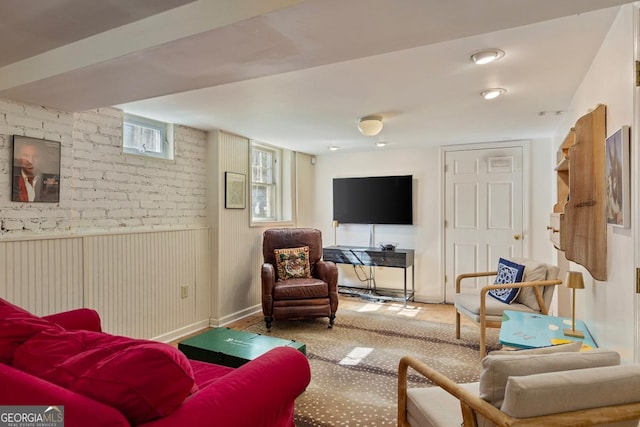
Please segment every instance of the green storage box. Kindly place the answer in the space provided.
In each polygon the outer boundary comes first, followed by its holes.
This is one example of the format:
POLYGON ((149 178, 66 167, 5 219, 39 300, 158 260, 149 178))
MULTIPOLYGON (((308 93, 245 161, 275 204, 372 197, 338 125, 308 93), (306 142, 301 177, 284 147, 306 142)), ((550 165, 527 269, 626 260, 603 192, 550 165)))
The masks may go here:
POLYGON ((305 344, 291 340, 283 339, 226 328, 214 328, 178 343, 178 348, 190 359, 208 362, 225 366, 236 368, 276 347, 285 346, 293 347, 306 355, 306 348, 305 344))

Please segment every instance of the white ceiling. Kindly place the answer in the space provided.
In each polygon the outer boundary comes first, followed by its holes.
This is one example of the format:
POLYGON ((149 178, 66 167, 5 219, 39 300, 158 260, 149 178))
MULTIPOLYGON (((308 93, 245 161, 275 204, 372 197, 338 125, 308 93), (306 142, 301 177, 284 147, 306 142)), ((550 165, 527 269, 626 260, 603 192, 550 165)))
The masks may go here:
POLYGON ((207 130, 222 129, 258 140, 314 154, 325 153, 332 144, 347 150, 374 149, 378 139, 390 142, 386 149, 549 137, 555 133, 561 116, 539 117, 540 111, 565 111, 618 12, 618 6, 631 0, 347 0, 57 0, 0 2, 0 97, 71 111, 114 105, 132 113, 207 130), (359 117, 371 114, 382 115, 385 127, 379 137, 365 137, 356 130, 359 117), (470 53, 483 48, 501 48, 507 55, 493 64, 478 67, 469 60, 470 53), (497 99, 485 102, 478 93, 488 87, 504 87, 508 93, 497 99))

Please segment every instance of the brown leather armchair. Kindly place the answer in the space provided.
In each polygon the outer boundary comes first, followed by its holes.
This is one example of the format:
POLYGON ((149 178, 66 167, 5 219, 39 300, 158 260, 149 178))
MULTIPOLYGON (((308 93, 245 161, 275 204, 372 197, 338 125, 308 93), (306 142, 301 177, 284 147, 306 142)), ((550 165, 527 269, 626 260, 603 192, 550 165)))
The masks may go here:
POLYGON ((263 237, 263 251, 264 263, 261 270, 262 288, 262 307, 267 329, 270 330, 273 320, 291 319, 317 317, 329 317, 329 329, 333 326, 338 305, 338 297, 337 284, 338 274, 336 265, 332 262, 321 260, 322 254, 322 236, 319 230, 308 228, 283 228, 265 230, 263 237), (309 247, 310 278, 291 278, 284 280, 280 280, 277 266, 275 250, 280 249, 305 247, 309 247))

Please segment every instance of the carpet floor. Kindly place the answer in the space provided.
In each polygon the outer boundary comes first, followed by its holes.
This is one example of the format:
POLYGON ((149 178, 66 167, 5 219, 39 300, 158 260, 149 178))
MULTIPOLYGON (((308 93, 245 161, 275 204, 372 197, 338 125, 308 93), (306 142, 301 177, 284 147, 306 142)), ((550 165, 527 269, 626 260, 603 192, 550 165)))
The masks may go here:
MULTIPOLYGON (((271 332, 267 332, 263 322, 257 322, 244 328, 249 332, 264 334, 305 343, 312 376, 310 386, 296 401, 296 427, 331 427, 335 426, 368 427, 395 426, 397 409, 397 367, 400 358, 405 355, 412 355, 424 361, 456 382, 460 383, 477 381, 480 373, 479 332, 477 328, 463 325, 460 340, 455 339, 455 325, 415 319, 402 314, 401 310, 390 312, 378 304, 364 304, 359 310, 339 309, 333 329, 327 329, 328 319, 315 319, 292 321, 275 321, 271 332)), ((498 349, 498 330, 490 329, 487 334, 488 350, 498 349)), ((410 386, 429 386, 425 379, 417 375, 410 375, 410 386)))

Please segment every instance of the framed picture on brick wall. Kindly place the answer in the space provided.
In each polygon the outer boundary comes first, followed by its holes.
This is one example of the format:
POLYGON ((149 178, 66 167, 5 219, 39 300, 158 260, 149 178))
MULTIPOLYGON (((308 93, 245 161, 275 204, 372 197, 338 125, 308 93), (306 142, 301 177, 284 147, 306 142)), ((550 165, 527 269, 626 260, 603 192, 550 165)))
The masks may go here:
POLYGON ((60 198, 60 178, 61 146, 60 142, 34 138, 17 135, 13 135, 12 180, 12 202, 35 202, 58 203, 60 198))

